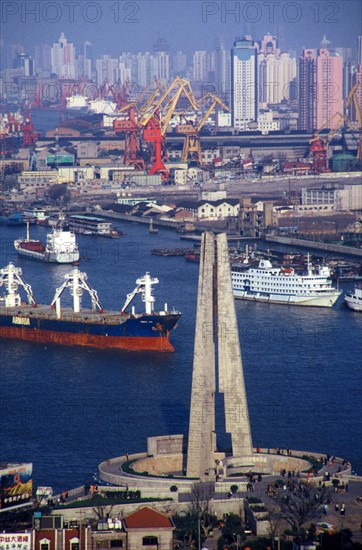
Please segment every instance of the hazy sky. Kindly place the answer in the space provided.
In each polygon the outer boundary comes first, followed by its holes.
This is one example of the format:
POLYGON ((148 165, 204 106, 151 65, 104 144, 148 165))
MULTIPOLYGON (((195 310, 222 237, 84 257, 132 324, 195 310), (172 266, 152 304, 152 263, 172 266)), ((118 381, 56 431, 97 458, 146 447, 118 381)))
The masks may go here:
POLYGON ((157 36, 163 36, 171 46, 171 52, 181 49, 189 53, 195 50, 212 50, 221 37, 224 41, 225 47, 230 48, 235 37, 250 33, 256 40, 268 32, 278 35, 282 50, 296 50, 298 55, 303 47, 318 47, 324 34, 331 41, 332 45, 356 48, 357 36, 362 33, 362 0, 297 0, 206 1, 202 0, 127 0, 123 1, 113 0, 33 0, 1 0, 1 29, 5 44, 19 42, 25 45, 27 52, 32 55, 35 44, 46 42, 50 44, 58 40, 60 33, 64 32, 69 41, 80 47, 83 41, 88 40, 93 43, 97 54, 106 53, 116 56, 122 51, 150 51, 157 36))

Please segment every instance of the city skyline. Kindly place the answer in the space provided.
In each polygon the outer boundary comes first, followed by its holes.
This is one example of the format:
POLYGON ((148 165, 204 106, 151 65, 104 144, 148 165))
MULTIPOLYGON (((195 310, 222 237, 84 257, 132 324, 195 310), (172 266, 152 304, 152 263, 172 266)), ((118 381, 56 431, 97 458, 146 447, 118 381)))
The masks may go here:
POLYGON ((283 51, 295 51, 298 56, 303 48, 319 48, 324 35, 333 47, 352 48, 353 57, 357 55, 357 38, 361 33, 362 9, 359 0, 326 2, 321 0, 312 2, 266 1, 241 2, 192 1, 181 2, 176 0, 170 3, 158 0, 123 2, 103 2, 80 1, 73 4, 66 2, 42 2, 28 0, 24 2, 3 1, 1 11, 2 30, 4 46, 16 43, 23 43, 26 54, 33 55, 35 46, 42 42, 53 44, 63 31, 70 43, 74 44, 78 55, 82 50, 84 42, 89 41, 94 45, 96 57, 103 54, 117 57, 122 52, 152 51, 154 42, 161 36, 169 45, 171 55, 182 49, 190 58, 193 51, 215 49, 221 39, 226 49, 231 49, 236 38, 249 34, 256 40, 260 40, 264 34, 271 33, 279 38, 279 48, 283 51))

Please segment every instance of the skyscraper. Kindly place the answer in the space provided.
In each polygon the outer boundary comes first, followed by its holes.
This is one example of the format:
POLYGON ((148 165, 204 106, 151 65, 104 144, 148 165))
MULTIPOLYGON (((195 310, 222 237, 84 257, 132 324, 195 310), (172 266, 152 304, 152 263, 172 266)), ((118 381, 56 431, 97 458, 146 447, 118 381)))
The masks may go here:
POLYGON ((260 51, 258 55, 258 75, 259 103, 274 104, 279 104, 283 100, 289 100, 293 95, 291 92, 291 84, 296 77, 296 60, 292 57, 287 52, 281 53, 279 48, 277 48, 277 38, 269 34, 263 36, 261 43, 260 51))
POLYGON ((234 42, 234 46, 231 51, 231 71, 232 111, 232 125, 245 131, 251 128, 257 123, 258 113, 258 84, 257 63, 258 45, 253 41, 251 36, 246 36, 242 39, 238 39, 234 42))
POLYGON ((316 51, 311 49, 303 50, 303 53, 299 60, 299 129, 305 131, 312 132, 316 127, 316 51))
POLYGON ((215 53, 215 82, 217 86, 217 94, 225 101, 230 105, 231 99, 231 82, 230 59, 229 50, 225 49, 222 41, 220 41, 215 53))
POLYGON ((108 55, 102 55, 101 57, 96 59, 96 81, 99 86, 106 81, 109 85, 113 85, 118 79, 118 60, 112 58, 108 55))
POLYGON ((53 43, 51 50, 51 68, 52 72, 59 76, 57 77, 64 78, 75 78, 76 73, 75 64, 75 48, 72 43, 68 43, 64 33, 61 33, 59 40, 55 43, 53 43))
POLYGON ((332 56, 328 50, 324 49, 320 49, 317 56, 316 63, 317 103, 316 101, 316 129, 321 128, 326 122, 329 128, 336 128, 340 123, 340 119, 336 113, 343 114, 343 58, 339 56, 332 56))

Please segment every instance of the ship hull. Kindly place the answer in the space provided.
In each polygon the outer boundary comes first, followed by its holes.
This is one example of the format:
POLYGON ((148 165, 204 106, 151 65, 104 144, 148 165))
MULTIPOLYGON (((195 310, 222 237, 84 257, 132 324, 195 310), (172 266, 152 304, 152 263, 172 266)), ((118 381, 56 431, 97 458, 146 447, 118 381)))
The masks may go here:
POLYGON ((357 303, 357 300, 349 299, 347 296, 346 298, 345 296, 344 301, 348 308, 354 311, 362 312, 362 302, 360 299, 357 303))
POLYGON ((238 299, 245 300, 276 304, 321 307, 333 307, 338 298, 342 293, 338 291, 324 295, 312 296, 282 295, 274 294, 252 293, 253 292, 239 291, 234 289, 234 297, 238 299))
POLYGON ((51 253, 45 252, 43 253, 25 249, 19 246, 15 246, 17 253, 21 256, 32 259, 50 263, 56 263, 67 264, 79 261, 79 253, 77 252, 69 254, 65 253, 51 253))
POLYGON ((11 314, 0 314, 0 337, 35 342, 109 349, 122 349, 132 351, 146 351, 173 352, 174 348, 169 339, 170 332, 175 326, 179 318, 180 314, 141 316, 137 318, 128 318, 122 322, 109 324, 105 321, 96 323, 85 321, 83 315, 78 321, 75 314, 71 320, 56 319, 54 312, 39 316, 34 309, 34 315, 30 315, 18 308, 11 314))

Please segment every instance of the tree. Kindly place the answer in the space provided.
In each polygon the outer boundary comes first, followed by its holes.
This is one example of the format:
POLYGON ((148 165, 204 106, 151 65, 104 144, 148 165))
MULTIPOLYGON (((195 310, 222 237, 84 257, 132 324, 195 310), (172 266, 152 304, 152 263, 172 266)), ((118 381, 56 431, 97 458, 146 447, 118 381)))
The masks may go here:
POLYGON ((210 502, 213 497, 214 489, 213 484, 209 483, 197 482, 199 483, 194 483, 191 489, 189 511, 184 516, 175 516, 174 519, 178 538, 189 544, 193 541, 198 541, 200 535, 201 543, 206 537, 207 528, 213 525, 213 517, 210 512, 210 502))
POLYGON ((323 509, 323 505, 327 504, 331 502, 331 490, 325 487, 316 486, 308 482, 298 480, 298 482, 291 481, 281 486, 277 484, 273 493, 269 497, 274 504, 279 508, 280 518, 285 520, 291 526, 292 530, 298 534, 301 532, 301 526, 305 523, 321 516, 323 509))
POLYGON ((240 537, 240 541, 244 535, 244 530, 240 516, 232 513, 229 513, 225 519, 224 524, 222 528, 222 532, 223 538, 229 544, 235 543, 238 537, 240 537))
POLYGON ((48 193, 49 198, 53 201, 58 203, 63 201, 66 202, 69 200, 69 195, 68 191, 67 184, 54 184, 49 188, 48 193))

